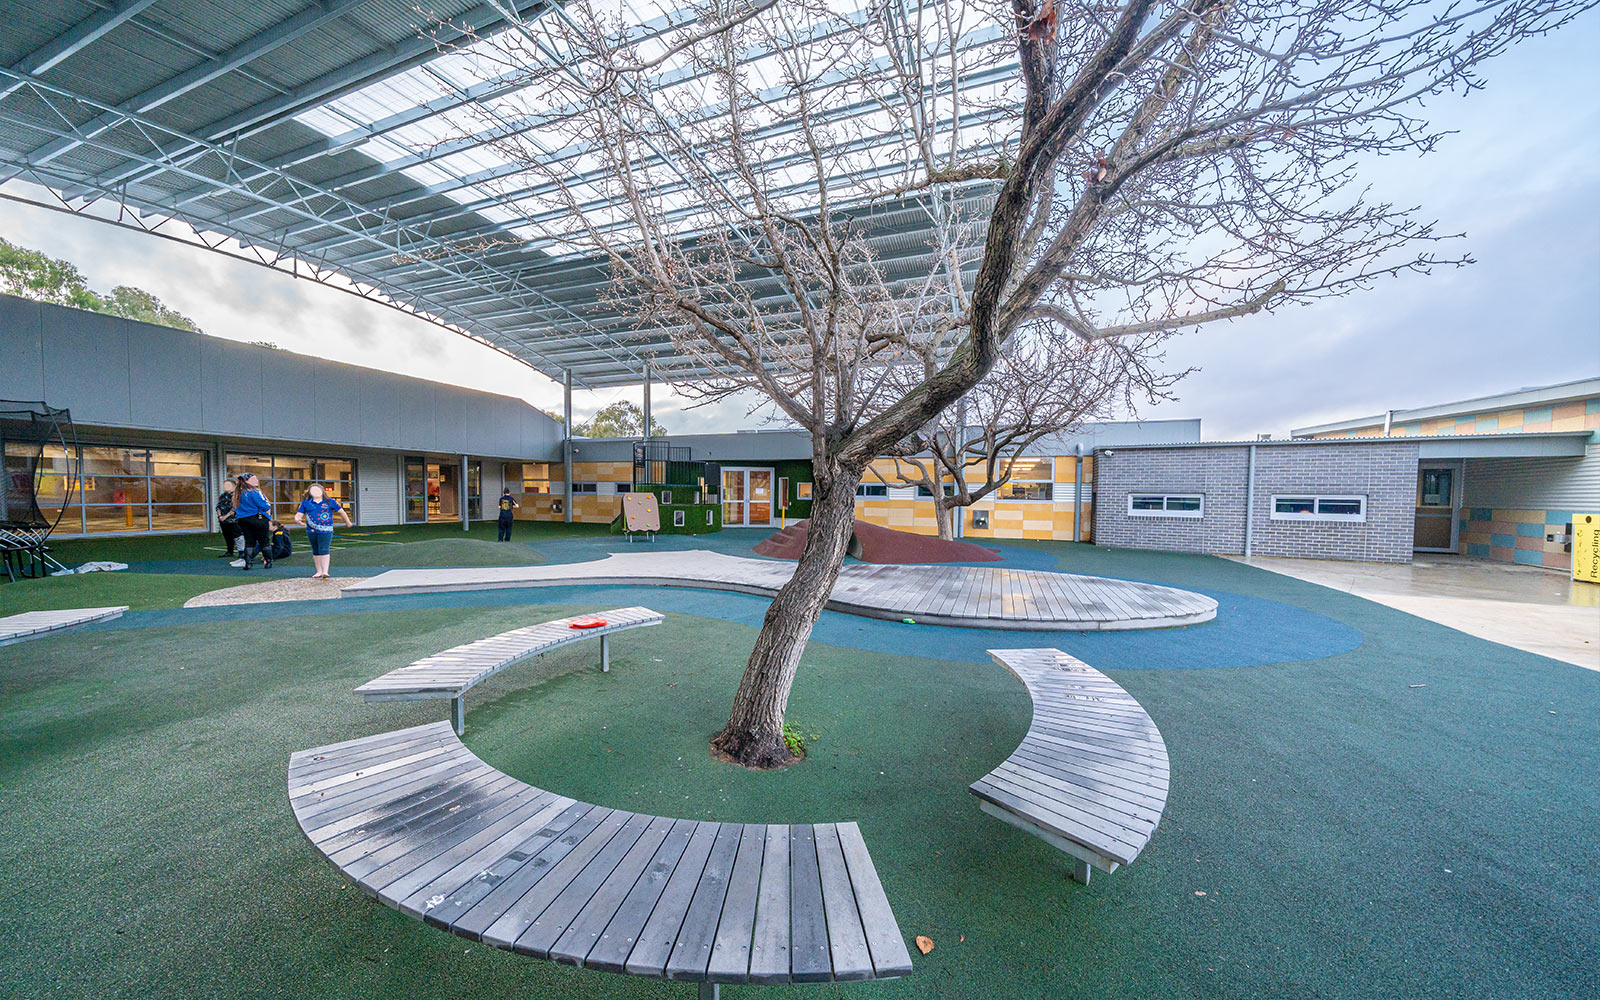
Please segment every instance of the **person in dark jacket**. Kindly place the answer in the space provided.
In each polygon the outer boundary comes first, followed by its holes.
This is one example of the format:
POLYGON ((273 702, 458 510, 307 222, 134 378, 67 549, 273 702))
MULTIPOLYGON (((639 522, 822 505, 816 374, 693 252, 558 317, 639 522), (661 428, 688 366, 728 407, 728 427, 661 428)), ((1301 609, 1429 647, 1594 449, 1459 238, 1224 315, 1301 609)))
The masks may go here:
POLYGON ((292 541, 288 532, 284 525, 274 519, 271 523, 272 531, 270 542, 270 552, 272 560, 275 561, 287 558, 291 555, 293 550, 292 541))
POLYGON ((498 502, 497 541, 507 542, 511 540, 511 534, 513 522, 513 511, 520 506, 512 495, 510 490, 507 486, 498 502))
POLYGON ((254 474, 248 473, 238 478, 235 505, 236 517, 243 532, 244 548, 244 569, 248 571, 257 553, 261 554, 265 568, 271 569, 272 563, 270 540, 270 521, 271 505, 262 494, 258 477, 254 474))
POLYGON ((218 499, 215 506, 219 527, 223 536, 226 550, 222 558, 233 559, 235 555, 238 541, 242 534, 242 530, 236 518, 234 506, 236 483, 229 479, 222 482, 218 499))

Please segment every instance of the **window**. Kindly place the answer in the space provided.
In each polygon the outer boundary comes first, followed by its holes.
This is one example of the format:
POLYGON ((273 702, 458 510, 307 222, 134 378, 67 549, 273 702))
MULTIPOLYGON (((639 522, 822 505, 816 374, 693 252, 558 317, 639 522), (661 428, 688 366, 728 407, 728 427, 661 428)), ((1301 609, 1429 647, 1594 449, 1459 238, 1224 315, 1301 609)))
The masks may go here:
POLYGON ((1271 517, 1275 520, 1338 521, 1365 522, 1366 497, 1355 495, 1273 495, 1271 517))
MULTIPOLYGON (((931 489, 924 485, 918 485, 916 488, 916 495, 918 499, 932 499, 934 495, 931 489)), ((947 497, 952 497, 956 495, 956 483, 943 483, 944 495, 947 497)))
MULTIPOLYGON (((205 531, 209 524, 209 489, 206 481, 207 459, 203 452, 111 446, 84 446, 77 451, 83 477, 72 483, 67 450, 48 444, 43 450, 36 475, 37 501, 42 513, 51 518, 62 512, 56 530, 62 534, 113 533, 157 531, 205 531)), ((24 467, 28 450, 7 444, 7 469, 24 467)))
POLYGON ((530 494, 547 494, 551 493, 549 463, 522 463, 520 472, 521 484, 521 492, 530 494))
POLYGON ((619 495, 628 494, 632 492, 632 484, 619 482, 615 484, 615 492, 619 495))
POLYGON ((1129 495, 1128 512, 1130 516, 1163 517, 1179 517, 1202 518, 1204 511, 1204 497, 1200 494, 1167 494, 1144 493, 1129 495))
POLYGON ((812 496, 812 483, 808 482, 796 483, 796 500, 810 500, 812 496))
POLYGON ((673 511, 673 523, 675 527, 685 527, 685 511, 681 509, 673 511))
POLYGON ((706 524, 709 526, 714 526, 715 522, 714 515, 714 510, 707 509, 706 514, 706 524))
POLYGON ((1053 458, 1017 458, 1012 462, 1009 480, 994 493, 998 500, 1024 501, 1051 501, 1053 496, 1054 462, 1053 458))
POLYGON ((887 486, 882 483, 863 483, 858 484, 856 490, 856 498, 881 499, 887 498, 887 486))
POLYGON ((598 482, 574 482, 571 487, 571 491, 574 495, 589 494, 597 494, 598 490, 598 482))
MULTIPOLYGON (((262 494, 273 504, 273 517, 286 523, 291 522, 294 514, 313 482, 323 484, 325 495, 338 501, 354 520, 355 516, 355 464, 352 460, 263 455, 227 454, 225 458, 226 474, 231 478, 248 472, 259 476, 262 494)), ((411 464, 421 460, 408 457, 407 465, 408 506, 411 502, 412 471, 411 464)))
POLYGON ((482 471, 481 462, 469 462, 467 481, 467 506, 469 519, 482 519, 482 471))
POLYGON ((659 503, 662 505, 669 505, 673 503, 671 490, 663 490, 660 495, 659 503))

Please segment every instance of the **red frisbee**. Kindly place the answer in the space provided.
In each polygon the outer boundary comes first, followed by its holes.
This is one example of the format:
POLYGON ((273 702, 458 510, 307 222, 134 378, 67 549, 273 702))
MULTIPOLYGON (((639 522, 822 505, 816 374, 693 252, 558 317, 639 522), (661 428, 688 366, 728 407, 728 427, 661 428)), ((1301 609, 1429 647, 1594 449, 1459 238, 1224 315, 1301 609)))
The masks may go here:
POLYGON ((585 629, 602 627, 608 624, 606 620, 602 618, 591 616, 586 616, 573 619, 569 624, 569 628, 580 629, 585 629))

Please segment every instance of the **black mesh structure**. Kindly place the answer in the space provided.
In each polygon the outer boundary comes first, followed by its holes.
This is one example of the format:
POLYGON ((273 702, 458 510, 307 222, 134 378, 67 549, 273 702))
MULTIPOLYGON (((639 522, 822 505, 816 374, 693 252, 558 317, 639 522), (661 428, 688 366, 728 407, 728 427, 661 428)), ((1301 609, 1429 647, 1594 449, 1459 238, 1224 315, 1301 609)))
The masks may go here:
POLYGON ((0 400, 0 454, 3 458, 3 480, 0 484, 0 552, 6 576, 14 580, 20 571, 21 575, 43 575, 52 563, 45 543, 77 490, 77 444, 69 410, 50 407, 46 403, 0 400), (38 493, 42 465, 46 449, 60 449, 69 464, 71 481, 58 497, 41 505, 38 493))

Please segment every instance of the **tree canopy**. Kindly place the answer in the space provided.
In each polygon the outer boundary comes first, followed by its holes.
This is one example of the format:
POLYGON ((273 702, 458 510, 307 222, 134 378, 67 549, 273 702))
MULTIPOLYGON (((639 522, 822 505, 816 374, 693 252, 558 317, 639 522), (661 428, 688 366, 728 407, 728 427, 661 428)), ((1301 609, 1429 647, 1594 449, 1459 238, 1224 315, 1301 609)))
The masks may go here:
MULTIPOLYGON (((596 438, 605 437, 644 437, 644 413, 638 405, 628 400, 619 400, 600 409, 590 420, 577 423, 573 429, 576 436, 596 438)), ((664 426, 652 418, 649 431, 652 436, 663 436, 669 434, 664 426)))
POLYGON ((133 286, 116 286, 107 296, 95 292, 74 264, 0 239, 0 291, 32 300, 88 310, 134 320, 200 333, 204 333, 192 320, 161 302, 154 294, 133 286))

